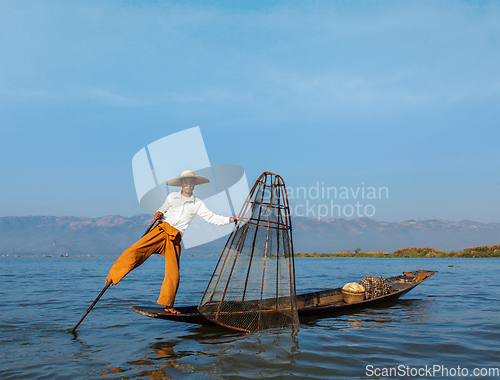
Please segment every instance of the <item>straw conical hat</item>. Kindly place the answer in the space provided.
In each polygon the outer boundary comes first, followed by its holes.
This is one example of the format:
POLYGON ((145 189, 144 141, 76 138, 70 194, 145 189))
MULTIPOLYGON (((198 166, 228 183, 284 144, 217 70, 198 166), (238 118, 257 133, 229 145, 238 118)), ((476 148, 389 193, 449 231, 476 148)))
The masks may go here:
POLYGON ((167 182, 167 185, 172 186, 182 186, 181 181, 181 179, 192 178, 196 179, 195 185, 199 185, 204 184, 210 182, 207 178, 195 175, 196 174, 192 171, 190 170, 186 170, 182 172, 180 176, 172 179, 167 182))

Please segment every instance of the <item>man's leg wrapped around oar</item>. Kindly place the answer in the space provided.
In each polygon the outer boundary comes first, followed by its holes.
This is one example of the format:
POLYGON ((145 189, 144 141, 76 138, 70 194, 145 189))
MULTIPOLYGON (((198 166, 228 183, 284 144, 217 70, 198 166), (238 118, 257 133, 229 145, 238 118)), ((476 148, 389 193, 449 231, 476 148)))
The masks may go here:
POLYGON ((119 258, 115 262, 109 272, 108 278, 112 279, 114 286, 132 270, 142 264, 153 254, 160 254, 164 256, 165 260, 165 276, 157 303, 166 306, 166 310, 172 309, 179 283, 179 264, 181 249, 180 243, 181 239, 181 235, 179 231, 166 222, 161 222, 148 233, 123 252, 119 258))

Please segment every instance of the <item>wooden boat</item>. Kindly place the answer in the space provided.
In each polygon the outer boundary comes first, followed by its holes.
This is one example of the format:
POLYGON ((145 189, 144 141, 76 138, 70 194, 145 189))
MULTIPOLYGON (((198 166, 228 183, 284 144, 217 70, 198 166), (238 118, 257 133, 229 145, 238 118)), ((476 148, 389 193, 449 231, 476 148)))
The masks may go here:
MULTIPOLYGON (((395 301, 408 292, 437 273, 437 271, 420 270, 414 271, 430 275, 423 280, 403 275, 386 278, 391 290, 389 294, 379 297, 364 300, 352 303, 345 303, 343 299, 342 288, 337 288, 309 293, 299 294, 297 296, 298 315, 301 320, 309 316, 321 317, 352 309, 365 308, 375 306, 385 302, 395 301)), ((157 307, 147 307, 133 306, 134 311, 145 316, 180 322, 204 325, 217 325, 206 318, 198 311, 197 306, 175 307, 181 314, 173 314, 165 312, 163 308, 157 307)))

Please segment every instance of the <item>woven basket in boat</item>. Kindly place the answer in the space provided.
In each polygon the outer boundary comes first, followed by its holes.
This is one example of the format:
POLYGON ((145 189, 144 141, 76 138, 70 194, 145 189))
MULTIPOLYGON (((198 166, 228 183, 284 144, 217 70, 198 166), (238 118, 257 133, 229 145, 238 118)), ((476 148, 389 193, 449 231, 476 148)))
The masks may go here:
POLYGON ((367 276, 363 277, 360 283, 365 289, 366 292, 365 297, 368 301, 368 299, 380 297, 390 293, 390 288, 387 279, 380 277, 367 276))
POLYGON ((345 303, 349 304, 351 303, 363 301, 365 296, 365 292, 357 292, 345 290, 342 290, 343 299, 345 303))

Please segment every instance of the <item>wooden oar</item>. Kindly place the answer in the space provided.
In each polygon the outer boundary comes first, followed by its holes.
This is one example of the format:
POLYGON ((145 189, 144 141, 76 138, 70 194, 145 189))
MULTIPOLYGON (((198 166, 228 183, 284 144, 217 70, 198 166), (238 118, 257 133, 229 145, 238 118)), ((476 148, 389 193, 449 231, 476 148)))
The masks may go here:
POLYGON ((148 228, 142 236, 143 238, 149 231, 150 233, 150 231, 154 225, 158 220, 156 219, 155 218, 151 224, 150 224, 148 228))
POLYGON ((83 316, 74 327, 70 332, 74 333, 76 329, 83 320, 92 309, 104 293, 108 288, 108 287, 112 285, 113 282, 111 280, 109 283, 105 285, 105 286, 102 290, 98 296, 91 305, 83 316))
MULTIPOLYGON (((105 285, 105 286, 97 297, 80 320, 78 322, 70 332, 74 333, 77 328, 87 315, 92 309, 102 296, 104 293, 113 283, 111 280, 109 283, 105 285)), ((157 221, 155 218, 146 231, 142 236, 142 237, 146 235, 153 227, 157 221)))

